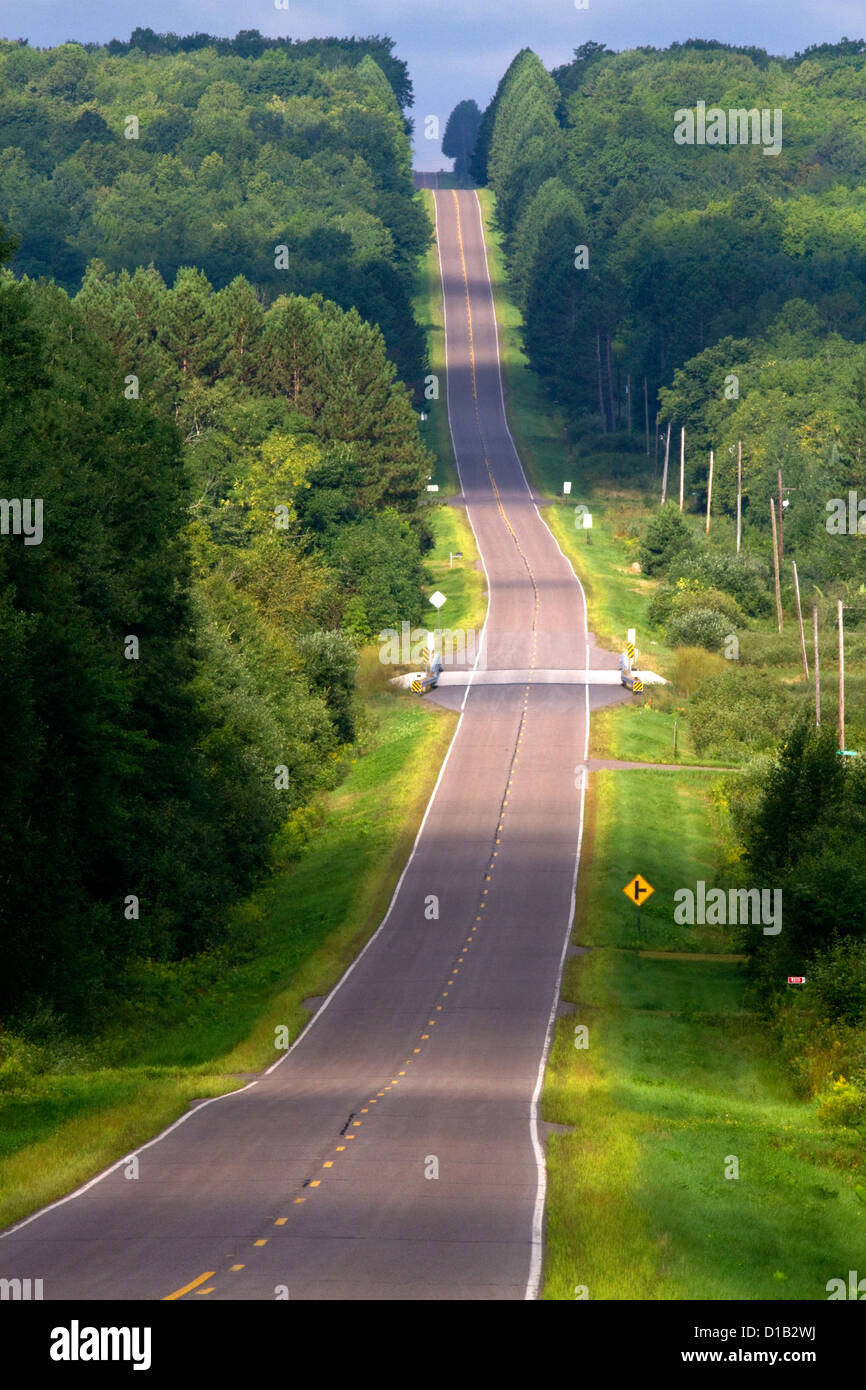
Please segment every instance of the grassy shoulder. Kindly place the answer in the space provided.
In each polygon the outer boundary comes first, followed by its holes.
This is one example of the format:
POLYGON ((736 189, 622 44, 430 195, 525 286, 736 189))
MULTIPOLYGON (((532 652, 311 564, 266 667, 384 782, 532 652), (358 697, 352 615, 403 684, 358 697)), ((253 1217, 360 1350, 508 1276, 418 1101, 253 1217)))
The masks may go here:
POLYGON ((486 610, 485 583, 475 539, 465 511, 461 506, 438 507, 431 517, 436 546, 424 559, 433 579, 433 591, 439 590, 448 602, 441 607, 435 621, 436 625, 454 629, 480 629, 483 624, 486 610))
POLYGON ((712 774, 594 773, 588 798, 587 849, 581 868, 574 940, 590 950, 568 962, 561 992, 576 1005, 574 1017, 559 1020, 544 1089, 543 1118, 575 1128, 549 1139, 545 1299, 570 1299, 585 1285, 590 1299, 826 1299, 826 1280, 845 1275, 853 1257, 852 1233, 863 1226, 864 1159, 856 1131, 820 1124, 815 1104, 793 1100, 790 1079, 767 1046, 744 1002, 745 979, 727 928, 674 925, 672 890, 713 879, 717 851, 709 795, 712 774), (654 885, 637 933, 636 910, 622 893, 623 884, 638 870, 654 885), (577 1049, 575 1027, 588 1027, 588 1047, 577 1049))
POLYGON ((596 487, 590 457, 580 458, 569 444, 567 425, 529 364, 521 341, 522 319, 519 309, 509 300, 504 255, 494 219, 495 201, 490 189, 479 190, 499 334, 504 390, 512 435, 533 488, 542 499, 543 517, 575 568, 587 594, 591 626, 599 644, 611 650, 621 650, 628 627, 635 627, 642 635, 644 662, 665 675, 672 666, 672 654, 659 642, 648 637, 647 608, 656 584, 641 577, 635 570, 638 533, 647 513, 645 495, 638 489, 596 487), (590 510, 593 520, 591 534, 577 525, 579 504, 590 510), (572 493, 567 502, 561 496, 564 481, 572 482, 572 493))
MULTIPOLYGON (((486 611, 485 583, 475 539, 465 509, 459 502, 437 506, 430 511, 435 544, 425 560, 433 578, 432 589, 445 595, 448 604, 442 606, 435 625, 452 629, 479 630, 483 624, 486 611)), ((415 306, 416 317, 425 329, 431 368, 439 382, 439 399, 428 403, 427 442, 436 457, 434 476, 444 494, 459 494, 460 490, 448 420, 444 325, 441 277, 436 243, 430 247, 420 270, 415 306)), ((431 223, 435 226, 434 198, 431 190, 421 190, 431 223)))
POLYGON ((384 676, 373 653, 368 653, 363 674, 367 733, 345 780, 295 830, 295 852, 236 914, 233 954, 217 951, 180 965, 142 970, 136 990, 111 1034, 87 1045, 47 1031, 42 1044, 5 1038, 0 1088, 0 1226, 6 1226, 65 1193, 156 1134, 185 1111, 191 1101, 230 1091, 276 1059, 275 1030, 284 1025, 293 1040, 311 1016, 301 1001, 330 990, 381 921, 412 844, 457 719, 452 712, 384 689, 384 676), (247 949, 237 949, 246 934, 247 949))
MULTIPOLYGON (((442 288, 437 245, 434 239, 420 264, 416 290, 413 301, 414 316, 426 335, 430 368, 438 394, 438 399, 425 400, 424 411, 427 417, 421 427, 425 442, 435 455, 436 461, 432 480, 446 496, 460 492, 448 417, 444 312, 442 288)), ((423 188, 420 193, 432 225, 435 227, 435 204, 433 191, 423 188)))
POLYGON ((689 726, 683 715, 683 709, 672 703, 664 694, 648 687, 642 699, 593 711, 590 727, 590 757, 613 758, 650 764, 714 765, 714 760, 701 757, 696 751, 689 726))

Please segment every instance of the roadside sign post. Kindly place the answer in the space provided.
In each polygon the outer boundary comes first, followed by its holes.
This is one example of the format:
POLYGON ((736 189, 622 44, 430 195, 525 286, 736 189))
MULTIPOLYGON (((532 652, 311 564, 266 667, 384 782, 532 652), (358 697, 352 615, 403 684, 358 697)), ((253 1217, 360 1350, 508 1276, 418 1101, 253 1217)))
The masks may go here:
POLYGON ((622 891, 637 907, 637 931, 639 936, 641 932, 641 906, 643 901, 653 893, 654 889, 639 872, 626 884, 622 891))

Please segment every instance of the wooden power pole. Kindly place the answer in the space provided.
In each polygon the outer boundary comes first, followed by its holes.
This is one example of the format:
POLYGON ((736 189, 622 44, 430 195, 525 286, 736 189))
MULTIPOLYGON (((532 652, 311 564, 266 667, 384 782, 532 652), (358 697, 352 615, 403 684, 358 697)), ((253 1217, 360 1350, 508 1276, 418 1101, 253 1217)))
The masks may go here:
POLYGON ((782 493, 783 489, 782 480, 782 472, 780 468, 777 473, 778 485, 779 544, 779 553, 780 563, 783 558, 784 550, 783 519, 784 514, 782 493))
POLYGON ((794 580, 797 612, 800 640, 802 658, 804 667, 805 677, 808 682, 809 672, 804 632, 804 628, 797 568, 796 563, 792 561, 792 565, 794 580))
POLYGON ((736 537, 736 550, 739 554, 741 547, 742 498, 742 441, 738 440, 737 485, 736 537))
POLYGON ((684 492, 684 470, 685 430, 683 425, 681 431, 680 466, 679 489, 679 511, 683 512, 684 492))
POLYGON ((711 448, 709 459, 709 470, 707 499, 706 522, 706 534, 709 534, 711 517, 711 501, 713 477, 714 453, 711 448))
POLYGON ((815 684, 816 727, 820 727, 821 719, 820 696, 819 661, 818 638, 818 609, 817 602, 813 602, 812 612, 813 616, 814 660, 815 684))
POLYGON ((668 475, 669 453, 670 447, 671 425, 669 420, 667 427, 665 450, 663 469, 661 500, 661 505, 664 506, 666 499, 666 492, 668 475))
POLYGON ((839 741, 840 751, 845 749, 845 713, 844 690, 844 641, 843 608, 842 600, 839 599, 837 605, 838 627, 839 665, 839 741))
POLYGON ((783 622, 781 600, 779 561, 775 501, 771 497, 770 501, 774 568, 775 591, 777 615, 778 630, 781 634, 783 628, 783 622))

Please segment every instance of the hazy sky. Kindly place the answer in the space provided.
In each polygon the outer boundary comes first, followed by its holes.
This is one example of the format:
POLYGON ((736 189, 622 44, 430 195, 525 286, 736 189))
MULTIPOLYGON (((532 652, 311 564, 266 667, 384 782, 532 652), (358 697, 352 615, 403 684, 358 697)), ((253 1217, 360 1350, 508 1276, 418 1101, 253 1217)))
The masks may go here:
POLYGON ((114 37, 126 39, 136 25, 180 34, 201 31, 232 37, 239 29, 258 28, 263 34, 305 38, 313 36, 387 34, 395 38, 397 55, 408 61, 415 90, 416 168, 435 169, 443 166, 438 142, 424 139, 424 116, 438 114, 442 130, 450 111, 459 99, 473 97, 484 107, 509 61, 521 47, 531 46, 549 67, 568 60, 577 45, 591 39, 617 50, 643 44, 662 46, 694 36, 762 47, 773 53, 790 54, 815 42, 836 42, 844 35, 857 39, 866 33, 866 5, 857 0, 725 0, 662 0, 654 5, 642 0, 589 0, 588 9, 576 10, 574 0, 387 0, 289 0, 289 10, 276 10, 274 0, 70 0, 0 0, 0 36, 11 38, 25 37, 35 46, 49 46, 68 40, 104 42, 114 37))

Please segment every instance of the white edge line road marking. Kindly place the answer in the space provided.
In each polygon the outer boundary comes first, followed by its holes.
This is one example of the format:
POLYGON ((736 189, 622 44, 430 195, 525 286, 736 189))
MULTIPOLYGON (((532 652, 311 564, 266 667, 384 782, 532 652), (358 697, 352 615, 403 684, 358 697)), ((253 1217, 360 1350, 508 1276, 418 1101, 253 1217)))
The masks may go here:
MULTIPOLYGON (((460 716, 418 830, 411 853, 397 883, 385 916, 376 931, 330 992, 319 1010, 312 1016, 294 1042, 262 1075, 268 1076, 281 1064, 308 1034, 317 1020, 321 1017, 339 990, 343 986, 366 952, 384 929, 391 915, 407 873, 415 856, 421 837, 463 722, 463 714, 471 686, 471 680, 483 651, 492 600, 492 594, 483 556, 467 504, 467 512, 482 562, 488 589, 488 605, 477 655, 461 707, 460 716)), ((0 1240, 18 1231, 49 1212, 81 1196, 127 1162, 161 1141, 206 1106, 239 1095, 258 1084, 260 1077, 245 1086, 206 1100, 179 1118, 151 1140, 125 1155, 74 1191, 33 1213, 0 1233, 0 1240)), ((447 387, 447 321, 445 327, 446 357, 446 391, 447 387)), ((442 284, 441 250, 439 250, 440 282, 442 284)), ((449 396, 449 429, 452 435, 451 425, 449 396)), ((458 466, 458 476, 462 491, 463 485, 458 466)), ((443 311, 445 301, 443 284, 443 311)))
MULTIPOLYGON (((448 343, 447 304, 441 255, 441 244, 439 236, 438 207, 435 192, 434 193, 434 215, 438 261, 440 269, 440 284, 442 292, 446 378, 446 397, 449 428, 453 454, 462 496, 466 497, 453 430, 451 414, 451 394, 448 388, 448 343)), ((486 632, 493 601, 493 594, 482 550, 472 519, 472 512, 466 499, 466 512, 477 548, 487 586, 487 605, 478 653, 470 677, 461 707, 461 714, 465 706, 481 653, 485 651, 486 632)))
MULTIPOLYGON (((546 1192, 546 1163, 538 1129, 538 1105, 553 1034, 566 955, 572 932, 578 876, 583 837, 590 719, 589 686, 587 682, 585 688, 585 725, 584 768, 582 772, 578 833, 571 898, 566 930, 544 1045, 531 1104, 530 1130, 537 1168, 537 1191, 533 1217, 530 1268, 524 1300, 533 1300, 537 1298, 542 1269, 544 1211, 546 1192)), ((506 429, 533 507, 573 574, 583 598, 586 671, 589 670, 588 606, 584 589, 572 562, 565 554, 540 512, 531 492, 509 425, 504 397, 495 301, 488 265, 481 204, 476 191, 475 195, 490 296, 502 409, 506 429)))

